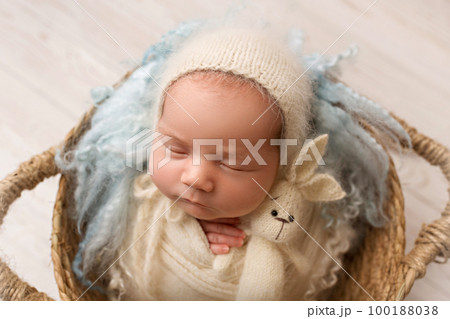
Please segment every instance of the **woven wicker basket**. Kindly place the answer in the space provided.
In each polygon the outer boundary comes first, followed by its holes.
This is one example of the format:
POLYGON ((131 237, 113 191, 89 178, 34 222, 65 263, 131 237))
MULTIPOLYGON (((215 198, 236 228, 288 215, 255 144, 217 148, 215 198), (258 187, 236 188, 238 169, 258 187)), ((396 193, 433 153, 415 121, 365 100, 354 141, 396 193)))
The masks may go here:
MULTIPOLYGON (((390 198, 384 203, 385 214, 392 220, 385 228, 370 228, 358 252, 345 260, 343 266, 350 276, 343 274, 328 300, 403 300, 410 290, 415 280, 425 275, 427 266, 431 261, 445 262, 449 254, 450 246, 450 202, 448 202, 440 218, 427 225, 423 225, 413 248, 409 254, 405 256, 405 221, 402 190, 391 158, 388 179, 388 186, 390 190, 390 198)), ((76 278, 71 268, 72 261, 76 253, 79 239, 74 223, 67 217, 73 197, 73 176, 62 175, 60 181, 52 219, 51 252, 55 276, 61 300, 106 300, 105 296, 94 290, 86 290, 76 278)), ((90 120, 95 111, 94 106, 83 117, 76 127, 69 132, 63 143, 33 157, 28 161, 21 164, 17 170, 0 182, 0 225, 9 207, 21 194, 24 189, 32 189, 46 178, 60 173, 54 162, 55 151, 60 147, 64 151, 72 149, 86 130, 90 127, 90 120)), ((411 138, 414 151, 432 165, 439 166, 450 184, 450 153, 448 149, 429 138, 419 133, 402 120, 392 114, 405 129, 411 138)), ((0 259, 0 297, 4 300, 53 300, 45 294, 39 291, 22 280, 0 259)), ((125 81, 132 72, 128 72, 115 88, 125 81)), ((371 132, 370 127, 366 125, 366 129, 371 132)))

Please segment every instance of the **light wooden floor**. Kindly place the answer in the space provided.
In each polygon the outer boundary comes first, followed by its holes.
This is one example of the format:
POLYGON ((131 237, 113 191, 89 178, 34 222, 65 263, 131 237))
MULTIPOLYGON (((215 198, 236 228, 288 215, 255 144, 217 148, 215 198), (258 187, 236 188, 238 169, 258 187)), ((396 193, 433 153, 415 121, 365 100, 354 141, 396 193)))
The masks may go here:
MULTIPOLYGON (((228 7, 237 9, 242 2, 228 1, 78 1, 85 11, 72 0, 12 1, 0 0, 0 143, 1 147, 0 172, 1 178, 17 167, 19 163, 59 142, 90 106, 89 89, 96 86, 113 84, 140 59, 144 50, 164 33, 182 20, 204 17, 221 17, 228 7), (120 47, 106 34, 105 30, 118 42, 120 47), (101 29, 88 15, 97 21, 101 29)), ((416 0, 378 1, 352 25, 353 21, 374 2, 366 0, 318 1, 278 1, 245 2, 243 17, 255 21, 254 17, 265 17, 277 29, 282 30, 289 26, 297 26, 305 31, 306 40, 305 53, 321 52, 338 39, 327 53, 334 54, 343 50, 353 43, 359 44, 360 53, 352 62, 343 62, 343 80, 354 88, 400 116, 424 133, 450 148, 450 2, 443 0, 426 1, 416 0), (349 30, 338 38, 350 26, 349 30)), ((21 199, 13 205, 0 231, 0 253, 25 280, 53 297, 58 298, 50 257, 51 212, 57 188, 57 177, 46 181, 35 190, 24 193, 21 199)), ((447 199, 445 181, 436 168, 431 168, 420 159, 409 158, 396 158, 405 193, 407 228, 407 252, 411 247, 422 223, 431 221, 437 218, 447 199)), ((448 265, 431 264, 425 278, 417 281, 409 296, 408 300, 450 300, 450 269, 448 265)))

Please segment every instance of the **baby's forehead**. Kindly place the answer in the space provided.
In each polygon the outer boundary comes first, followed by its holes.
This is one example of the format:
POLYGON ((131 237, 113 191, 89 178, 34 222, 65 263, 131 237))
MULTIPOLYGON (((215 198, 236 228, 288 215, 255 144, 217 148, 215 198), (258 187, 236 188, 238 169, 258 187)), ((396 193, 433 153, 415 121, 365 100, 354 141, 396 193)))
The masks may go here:
POLYGON ((196 87, 208 92, 216 94, 221 99, 223 96, 237 98, 251 95, 261 97, 261 103, 266 105, 264 112, 271 112, 279 116, 283 115, 277 103, 276 99, 272 97, 266 89, 256 82, 252 80, 239 75, 228 72, 208 70, 204 71, 198 71, 187 74, 176 80, 169 88, 166 94, 183 87, 189 92, 189 88, 196 87))
POLYGON ((281 127, 281 114, 277 105, 270 98, 264 97, 264 93, 250 83, 236 76, 218 72, 199 72, 179 79, 171 86, 167 93, 162 112, 163 127, 183 127, 186 132, 190 124, 193 133, 199 131, 208 132, 212 139, 214 135, 233 138, 248 138, 255 140, 262 138, 278 138, 281 127))

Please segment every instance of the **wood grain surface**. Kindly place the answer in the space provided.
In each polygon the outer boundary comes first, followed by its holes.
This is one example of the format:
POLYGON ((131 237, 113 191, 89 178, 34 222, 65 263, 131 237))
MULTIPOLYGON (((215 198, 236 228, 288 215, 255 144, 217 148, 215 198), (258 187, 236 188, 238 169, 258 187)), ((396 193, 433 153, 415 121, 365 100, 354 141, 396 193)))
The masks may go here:
MULTIPOLYGON (((278 33, 293 26, 303 29, 305 33, 305 53, 322 52, 328 48, 326 54, 337 54, 355 43, 360 47, 358 56, 342 63, 342 79, 355 89, 406 120, 420 131, 450 148, 450 0, 422 1, 418 0, 376 1, 358 0, 324 1, 292 1, 288 0, 268 1, 126 1, 0 0, 0 174, 1 179, 21 162, 59 142, 90 106, 89 90, 93 87, 113 84, 141 58, 144 50, 164 33, 184 20, 199 18, 221 18, 227 13, 261 25, 267 20, 278 33)), ((26 192, 11 208, 0 231, 0 254, 22 278, 54 298, 59 298, 53 276, 50 255, 51 215, 58 181, 56 177, 43 182, 37 189, 26 192)), ((411 248, 421 225, 439 217, 447 199, 445 181, 437 169, 429 166, 422 160, 410 155, 395 158, 405 194, 407 229, 407 252, 411 248)), ((449 265, 431 264, 425 277, 417 281, 407 300, 450 300, 450 269, 449 265)))

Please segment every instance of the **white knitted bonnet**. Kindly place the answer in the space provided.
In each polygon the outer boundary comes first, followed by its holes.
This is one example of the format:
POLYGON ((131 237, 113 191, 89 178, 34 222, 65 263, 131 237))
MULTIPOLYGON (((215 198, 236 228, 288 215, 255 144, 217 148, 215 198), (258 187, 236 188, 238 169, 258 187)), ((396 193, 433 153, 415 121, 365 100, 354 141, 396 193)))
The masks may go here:
POLYGON ((167 90, 175 81, 183 76, 196 71, 206 71, 210 70, 231 73, 250 79, 258 83, 267 90, 281 110, 283 118, 282 138, 298 139, 298 147, 288 146, 288 165, 293 158, 292 154, 302 146, 307 133, 310 116, 310 101, 312 90, 307 76, 303 75, 304 69, 295 59, 291 53, 264 35, 254 30, 225 28, 216 30, 203 31, 191 37, 178 52, 174 53, 167 62, 167 67, 162 75, 159 84, 163 90, 158 105, 157 121, 161 116, 167 90))

